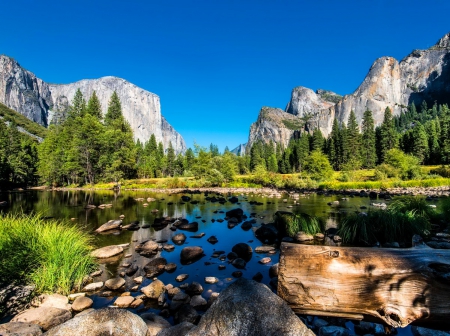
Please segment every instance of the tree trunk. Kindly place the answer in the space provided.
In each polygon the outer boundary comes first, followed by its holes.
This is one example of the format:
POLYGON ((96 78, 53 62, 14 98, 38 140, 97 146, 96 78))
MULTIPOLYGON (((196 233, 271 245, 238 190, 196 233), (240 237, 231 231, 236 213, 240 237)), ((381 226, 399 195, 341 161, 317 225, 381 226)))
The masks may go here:
POLYGON ((450 326, 450 250, 438 250, 422 245, 407 249, 369 248, 321 246, 281 243, 278 285, 278 295, 286 301, 295 312, 302 314, 334 316, 357 319, 362 319, 366 314, 375 317, 394 327, 404 327, 411 323, 435 327, 442 326, 450 326))

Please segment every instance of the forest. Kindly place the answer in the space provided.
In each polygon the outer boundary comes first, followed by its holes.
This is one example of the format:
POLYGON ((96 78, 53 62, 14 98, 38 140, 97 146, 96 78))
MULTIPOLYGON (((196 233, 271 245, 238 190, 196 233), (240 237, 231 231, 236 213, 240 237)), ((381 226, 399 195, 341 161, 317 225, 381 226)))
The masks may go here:
MULTIPOLYGON (((346 125, 334 120, 331 134, 326 139, 318 128, 311 132, 299 130, 295 132, 287 147, 277 143, 257 141, 240 157, 229 151, 228 147, 221 153, 216 145, 212 144, 207 148, 195 145, 183 154, 176 154, 171 144, 166 148, 152 135, 147 143, 134 142, 132 130, 122 114, 121 102, 115 92, 111 95, 106 114, 102 116, 102 108, 95 91, 87 101, 79 89, 67 111, 56 118, 47 131, 44 141, 40 143, 28 134, 20 132, 14 121, 0 122, 0 181, 3 188, 24 187, 39 185, 75 187, 110 182, 118 183, 125 180, 170 177, 192 177, 209 186, 219 186, 233 181, 239 175, 253 175, 260 178, 266 174, 296 174, 314 181, 326 181, 332 178, 335 171, 340 171, 339 181, 355 181, 355 171, 362 169, 374 169, 374 180, 385 180, 389 179, 410 180, 423 178, 420 165, 447 165, 450 161, 450 111, 447 105, 434 105, 430 108, 425 101, 418 108, 413 104, 404 108, 404 112, 394 117, 389 107, 385 110, 383 123, 375 128, 371 110, 364 112, 361 129, 352 110, 346 125)), ((444 166, 433 171, 434 175, 449 177, 449 170, 444 166)))

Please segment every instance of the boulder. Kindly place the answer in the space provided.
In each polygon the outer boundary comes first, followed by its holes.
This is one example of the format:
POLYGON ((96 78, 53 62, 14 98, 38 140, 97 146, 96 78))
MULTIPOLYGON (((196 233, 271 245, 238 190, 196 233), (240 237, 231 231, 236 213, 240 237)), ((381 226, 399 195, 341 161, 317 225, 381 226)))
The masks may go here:
POLYGON ((283 335, 314 336, 313 332, 307 328, 284 301, 276 295, 265 285, 241 278, 224 290, 202 317, 197 327, 190 330, 186 335, 192 336, 205 335, 213 336, 220 335, 283 335))
POLYGON ((181 230, 192 231, 198 231, 198 222, 192 222, 190 223, 185 223, 178 225, 178 227, 177 228, 181 230))
POLYGON ((165 329, 161 331, 156 335, 160 336, 185 336, 191 329, 195 327, 195 325, 189 322, 183 322, 175 326, 165 329))
POLYGON ((147 298, 154 299, 158 299, 160 295, 164 293, 165 291, 164 283, 163 282, 159 280, 155 280, 147 286, 142 288, 141 287, 141 292, 145 294, 147 298))
POLYGON ((179 308, 174 317, 174 320, 176 324, 178 324, 184 322, 189 322, 195 324, 196 324, 200 317, 200 316, 197 312, 192 306, 188 304, 184 304, 179 308))
POLYGON ((144 266, 144 270, 146 273, 146 277, 151 278, 152 278, 161 274, 165 271, 165 265, 167 264, 167 260, 166 259, 161 257, 158 257, 153 259, 148 263, 144 266))
POLYGON ((172 273, 177 269, 177 265, 174 263, 169 263, 167 264, 166 264, 164 268, 166 272, 171 273, 172 273))
POLYGON ((180 254, 180 260, 182 264, 189 264, 194 262, 200 259, 204 254, 203 255, 203 250, 201 247, 197 246, 190 246, 192 247, 187 247, 183 248, 180 254))
POLYGON ((172 237, 172 241, 177 245, 183 245, 186 239, 186 235, 183 233, 178 233, 172 237))
POLYGON ((192 296, 190 301, 189 304, 196 309, 197 309, 201 310, 207 306, 207 301, 200 295, 196 295, 192 296))
POLYGON ((240 258, 237 258, 233 260, 232 263, 233 266, 239 269, 244 269, 246 267, 246 263, 244 259, 240 258))
POLYGON ((120 254, 123 252, 123 247, 116 245, 112 245, 110 246, 106 246, 95 250, 91 252, 91 256, 101 259, 106 258, 110 258, 120 254))
POLYGON ((53 294, 49 295, 47 294, 43 294, 36 298, 32 303, 33 306, 46 307, 51 307, 69 310, 70 311, 71 310, 71 306, 68 301, 68 297, 65 296, 60 294, 53 294))
POLYGON ((189 276, 189 274, 181 274, 177 276, 175 280, 178 282, 182 282, 186 280, 189 276))
POLYGON ((29 286, 15 285, 17 284, 12 283, 3 288, 0 288, 0 306, 3 314, 8 316, 9 315, 15 315, 26 308, 32 298, 35 287, 33 285, 29 286))
POLYGON ((109 280, 105 281, 105 287, 112 290, 117 290, 122 287, 125 283, 126 282, 124 278, 119 277, 117 278, 107 279, 109 280))
POLYGON ((96 291, 102 288, 104 284, 103 282, 95 282, 97 283, 92 283, 85 286, 82 290, 83 292, 87 292, 96 291))
POLYGON ((232 251, 238 255, 238 257, 244 259, 247 263, 252 257, 253 250, 248 244, 244 243, 240 243, 233 246, 232 251))
POLYGON ((238 222, 242 221, 243 217, 243 210, 239 208, 237 208, 226 212, 226 217, 229 218, 235 218, 239 221, 238 222))
POLYGON ((135 300, 134 297, 130 296, 120 296, 115 300, 114 305, 120 308, 128 308, 133 302, 135 300))
POLYGON ((146 313, 139 316, 144 320, 148 328, 148 335, 146 336, 155 336, 161 331, 171 327, 171 324, 162 317, 159 316, 153 313, 146 313))
POLYGON ((151 240, 143 242, 136 246, 135 251, 141 255, 142 256, 146 257, 150 257, 156 255, 158 251, 159 245, 159 244, 151 240))
POLYGON ((122 220, 111 220, 106 223, 102 225, 94 231, 98 233, 103 232, 105 232, 111 230, 115 230, 120 229, 122 224, 122 220))
POLYGON ((265 224, 267 225, 263 225, 255 231, 255 235, 259 241, 260 240, 263 243, 269 244, 273 244, 278 238, 278 231, 276 227, 274 225, 270 224, 265 224))
POLYGON ((78 315, 69 321, 50 330, 46 335, 51 336, 83 335, 96 336, 108 335, 121 336, 145 336, 148 330, 147 326, 141 317, 123 309, 111 308, 102 308, 83 315, 78 315))
POLYGON ((42 335, 42 331, 41 329, 37 324, 20 322, 8 322, 10 323, 1 324, 0 327, 0 335, 3 335, 8 336, 6 335, 15 336, 37 336, 42 335))
POLYGON ((185 290, 186 293, 191 296, 198 295, 200 295, 203 291, 203 286, 197 282, 192 282, 185 290))
POLYGON ((76 298, 72 304, 72 310, 76 312, 80 312, 89 308, 92 307, 93 303, 93 300, 87 297, 83 296, 80 296, 76 298))
POLYGON ((13 318, 10 322, 16 322, 33 323, 38 325, 45 331, 67 321, 73 317, 69 310, 51 307, 37 307, 39 308, 30 309, 23 312, 13 318))

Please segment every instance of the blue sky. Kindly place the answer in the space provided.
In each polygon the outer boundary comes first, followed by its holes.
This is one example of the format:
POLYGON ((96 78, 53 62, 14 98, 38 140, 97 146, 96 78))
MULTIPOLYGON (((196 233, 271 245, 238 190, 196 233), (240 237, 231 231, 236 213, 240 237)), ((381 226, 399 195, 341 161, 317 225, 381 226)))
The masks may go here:
POLYGON ((256 119, 261 106, 286 108, 292 88, 302 85, 314 90, 321 88, 344 94, 352 93, 361 82, 375 59, 382 56, 393 56, 400 60, 413 50, 428 48, 449 31, 450 1, 329 0, 302 1, 298 0, 194 0, 127 1, 104 0, 76 1, 26 1, 16 0, 3 2, 0 24, 0 53, 14 57, 23 66, 47 82, 56 83, 68 83, 87 78, 96 78, 109 75, 121 77, 160 96, 163 115, 183 136, 188 146, 192 146, 194 141, 205 147, 214 142, 222 151, 227 144, 231 148, 247 141, 249 128, 256 119))

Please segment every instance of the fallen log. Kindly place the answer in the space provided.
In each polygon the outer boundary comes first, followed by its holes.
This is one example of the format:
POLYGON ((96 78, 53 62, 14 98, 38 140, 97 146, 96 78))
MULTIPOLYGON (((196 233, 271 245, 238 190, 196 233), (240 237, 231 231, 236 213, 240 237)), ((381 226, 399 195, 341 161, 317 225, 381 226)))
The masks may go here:
POLYGON ((367 316, 375 317, 394 327, 404 327, 410 324, 438 327, 450 326, 450 250, 430 249, 426 244, 407 249, 340 247, 281 243, 278 284, 278 295, 285 300, 296 313, 314 315, 333 316, 354 319, 362 319, 367 316))

